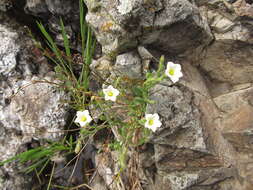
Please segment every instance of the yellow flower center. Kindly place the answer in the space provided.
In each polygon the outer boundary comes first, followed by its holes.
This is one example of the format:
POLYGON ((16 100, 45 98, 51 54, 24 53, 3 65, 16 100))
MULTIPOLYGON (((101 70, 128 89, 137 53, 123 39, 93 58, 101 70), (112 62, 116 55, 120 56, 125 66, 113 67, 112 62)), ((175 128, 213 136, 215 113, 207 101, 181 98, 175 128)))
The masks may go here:
POLYGON ((154 119, 150 119, 148 122, 149 125, 153 125, 154 123, 154 119))
POLYGON ((107 95, 111 97, 113 96, 113 92, 109 91, 107 95))
POLYGON ((175 74, 175 70, 172 68, 170 68, 168 72, 170 76, 171 74, 172 76, 175 74))
POLYGON ((87 118, 86 116, 82 116, 80 120, 83 122, 84 122, 88 119, 87 118))

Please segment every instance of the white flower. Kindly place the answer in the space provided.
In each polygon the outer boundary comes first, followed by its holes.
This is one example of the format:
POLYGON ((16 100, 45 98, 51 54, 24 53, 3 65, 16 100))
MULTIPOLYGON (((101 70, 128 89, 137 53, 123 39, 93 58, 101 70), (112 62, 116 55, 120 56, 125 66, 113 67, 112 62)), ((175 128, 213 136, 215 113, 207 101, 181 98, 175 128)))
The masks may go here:
POLYGON ((76 116, 75 123, 79 123, 81 127, 84 127, 85 126, 92 121, 92 119, 90 115, 88 110, 83 110, 85 111, 77 111, 76 116))
POLYGON ((107 100, 116 101, 116 97, 119 95, 119 91, 116 89, 111 85, 110 85, 105 89, 103 89, 103 92, 105 96, 105 100, 107 100))
POLYGON ((169 62, 168 61, 167 66, 165 73, 171 80, 174 83, 176 83, 183 75, 181 71, 181 65, 179 64, 174 64, 173 62, 169 62))
POLYGON ((156 113, 154 114, 146 114, 145 117, 146 121, 145 123, 145 127, 151 129, 154 133, 157 129, 157 128, 161 127, 162 124, 159 119, 159 115, 156 113))

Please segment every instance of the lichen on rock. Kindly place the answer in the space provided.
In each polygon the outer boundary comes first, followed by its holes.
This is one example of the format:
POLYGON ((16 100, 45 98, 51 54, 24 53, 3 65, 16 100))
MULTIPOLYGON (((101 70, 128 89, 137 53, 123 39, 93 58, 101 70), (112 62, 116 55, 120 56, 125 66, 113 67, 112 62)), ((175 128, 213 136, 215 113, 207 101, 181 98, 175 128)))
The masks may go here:
MULTIPOLYGON (((3 161, 27 150, 29 144, 35 140, 42 143, 46 140, 54 141, 59 140, 63 134, 61 131, 67 123, 69 105, 64 104, 63 100, 66 100, 68 97, 64 92, 59 92, 53 83, 56 82, 45 58, 41 54, 31 55, 35 47, 34 41, 28 35, 24 35, 26 30, 14 20, 5 15, 6 20, 0 24, 0 36, 1 40, 0 49, 0 128, 1 135, 0 140, 0 160, 3 161)), ((20 168, 16 162, 7 164, 0 168, 0 189, 5 190, 13 189, 22 190, 31 188, 31 181, 27 176, 19 174, 20 168)))
POLYGON ((87 3, 88 9, 90 10, 86 18, 93 28, 96 34, 98 40, 102 45, 104 53, 117 52, 125 51, 125 50, 133 48, 139 45, 152 45, 158 49, 162 49, 168 52, 181 54, 203 45, 209 44, 212 39, 212 35, 207 24, 200 16, 197 7, 185 0, 175 1, 164 1, 163 3, 160 1, 145 1, 137 0, 135 1, 125 1, 119 2, 115 1, 111 1, 109 6, 108 1, 101 1, 100 4, 101 8, 94 11, 92 8, 90 3, 87 3), (107 23, 113 23, 113 27, 108 28, 108 30, 104 30, 103 25, 107 23), (193 40, 194 37, 198 38, 199 43, 193 40), (190 30, 192 32, 186 32, 190 30))
POLYGON ((18 37, 17 33, 12 31, 5 26, 4 25, 0 25, 0 38, 2 41, 0 44, 0 73, 1 75, 8 76, 15 68, 17 63, 16 58, 17 60, 18 50, 19 52, 20 45, 16 43, 16 41, 18 38, 18 37))

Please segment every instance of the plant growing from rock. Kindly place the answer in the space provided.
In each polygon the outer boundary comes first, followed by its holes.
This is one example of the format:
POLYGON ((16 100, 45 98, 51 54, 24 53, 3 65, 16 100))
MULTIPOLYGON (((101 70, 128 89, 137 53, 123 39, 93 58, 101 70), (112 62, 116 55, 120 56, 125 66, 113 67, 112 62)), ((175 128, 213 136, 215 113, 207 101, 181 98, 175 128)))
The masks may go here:
MULTIPOLYGON (((171 62, 167 65, 167 69, 164 68, 164 57, 162 56, 159 62, 159 66, 157 72, 148 72, 144 80, 131 79, 124 76, 117 77, 112 79, 113 83, 108 86, 103 88, 98 94, 90 93, 92 95, 88 106, 93 110, 99 110, 99 115, 94 116, 103 122, 102 128, 99 123, 94 122, 89 125, 85 125, 81 130, 81 140, 86 139, 91 135, 95 135, 100 129, 109 128, 114 133, 115 139, 110 145, 111 147, 119 152, 119 163, 120 167, 119 171, 123 171, 126 167, 126 160, 128 152, 132 149, 147 142, 151 132, 155 132, 162 124, 157 113, 146 113, 146 106, 155 102, 149 99, 150 91, 154 86, 164 80, 167 76, 168 69, 174 69, 172 75, 174 74, 180 77, 182 76, 181 69, 178 64, 174 65, 170 68, 171 62)), ((80 151, 79 147, 76 152, 80 151)))
MULTIPOLYGON (((73 68, 74 60, 73 62, 74 57, 71 51, 69 40, 62 20, 60 20, 60 24, 62 33, 61 33, 64 45, 64 51, 59 48, 56 43, 43 25, 39 22, 37 23, 40 30, 45 38, 46 43, 48 48, 43 48, 39 43, 35 44, 41 49, 45 56, 49 58, 55 65, 55 72, 59 83, 55 85, 69 94, 71 99, 68 103, 74 108, 78 110, 85 107, 87 103, 87 99, 89 96, 84 92, 88 92, 89 80, 89 65, 91 61, 92 56, 95 45, 95 40, 92 36, 92 32, 90 28, 84 21, 84 8, 83 1, 81 0, 79 1, 80 9, 80 25, 81 35, 82 55, 82 59, 83 63, 80 75, 76 75, 73 68)), ((29 173, 34 171, 39 176, 44 170, 50 161, 53 161, 55 156, 59 153, 66 155, 74 152, 77 142, 75 142, 71 135, 67 139, 67 134, 63 139, 58 142, 49 142, 45 143, 46 145, 31 149, 9 159, 0 162, 0 166, 13 161, 18 161, 22 164, 28 164, 29 166, 23 170, 29 173)), ((48 185, 49 190, 51 179, 48 185)), ((45 80, 40 82, 50 82, 45 80)), ((82 123, 81 119, 85 119, 81 117, 80 123, 82 123)), ((91 118, 87 117, 87 121, 91 118)))

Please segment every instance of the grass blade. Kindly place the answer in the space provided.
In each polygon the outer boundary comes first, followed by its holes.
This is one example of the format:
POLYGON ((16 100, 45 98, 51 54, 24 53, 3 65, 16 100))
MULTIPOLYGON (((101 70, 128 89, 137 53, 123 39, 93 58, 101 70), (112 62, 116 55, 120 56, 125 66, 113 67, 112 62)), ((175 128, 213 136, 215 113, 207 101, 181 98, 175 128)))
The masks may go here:
POLYGON ((68 58, 69 59, 71 58, 71 54, 69 40, 67 36, 67 35, 64 24, 62 20, 63 19, 60 19, 60 23, 61 27, 62 35, 64 42, 64 44, 66 55, 68 58))

